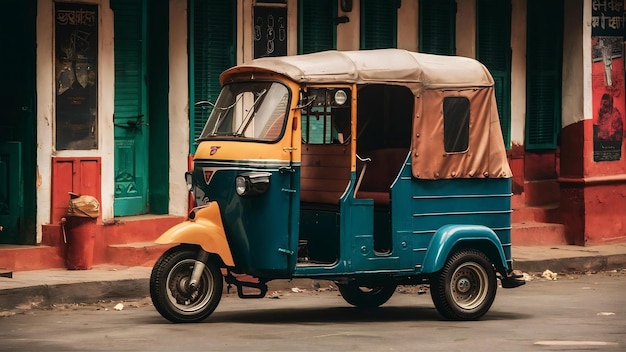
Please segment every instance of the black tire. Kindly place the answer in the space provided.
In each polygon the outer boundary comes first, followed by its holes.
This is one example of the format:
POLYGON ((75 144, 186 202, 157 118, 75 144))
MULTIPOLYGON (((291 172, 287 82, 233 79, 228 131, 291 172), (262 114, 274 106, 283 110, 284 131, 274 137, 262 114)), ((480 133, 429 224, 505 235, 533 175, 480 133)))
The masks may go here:
POLYGON ((150 282, 150 293, 153 304, 159 313, 165 318, 174 323, 182 323, 199 322, 207 318, 216 308, 220 301, 223 287, 223 277, 219 268, 212 262, 207 262, 196 288, 190 291, 188 284, 199 252, 191 247, 179 246, 169 250, 158 259, 151 273, 150 282))
POLYGON ((394 293, 397 285, 395 284, 390 284, 382 286, 360 286, 354 283, 347 284, 338 284, 338 290, 346 302, 357 307, 364 308, 372 308, 377 307, 387 302, 394 293))
POLYGON ((452 320, 476 320, 483 316, 490 308, 495 298, 497 287, 496 275, 491 263, 485 254, 476 250, 469 249, 459 251, 450 256, 443 268, 431 281, 430 286, 431 297, 437 310, 444 318, 452 320))

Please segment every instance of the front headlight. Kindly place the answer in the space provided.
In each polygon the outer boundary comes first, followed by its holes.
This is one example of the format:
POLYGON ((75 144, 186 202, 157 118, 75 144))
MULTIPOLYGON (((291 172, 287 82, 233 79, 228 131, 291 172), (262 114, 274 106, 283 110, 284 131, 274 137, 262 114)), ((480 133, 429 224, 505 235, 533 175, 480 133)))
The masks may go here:
POLYGON ((245 195, 248 191, 249 188, 248 183, 245 177, 243 176, 237 176, 235 180, 236 193, 240 196, 241 196, 245 195))
POLYGON ((267 172, 248 172, 250 173, 241 174, 235 178, 235 183, 236 191, 239 196, 250 196, 262 194, 269 188, 270 182, 271 173, 267 172))

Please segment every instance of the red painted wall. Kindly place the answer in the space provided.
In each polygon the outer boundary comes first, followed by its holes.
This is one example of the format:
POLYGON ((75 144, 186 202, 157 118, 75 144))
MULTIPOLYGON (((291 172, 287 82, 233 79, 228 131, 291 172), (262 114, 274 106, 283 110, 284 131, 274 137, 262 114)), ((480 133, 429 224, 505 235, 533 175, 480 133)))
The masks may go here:
POLYGON ((569 242, 578 245, 588 245, 626 241, 626 144, 622 143, 622 156, 620 160, 596 162, 593 159, 593 122, 590 118, 566 127, 562 130, 561 173, 560 181, 561 189, 561 209, 563 222, 566 227, 569 242))

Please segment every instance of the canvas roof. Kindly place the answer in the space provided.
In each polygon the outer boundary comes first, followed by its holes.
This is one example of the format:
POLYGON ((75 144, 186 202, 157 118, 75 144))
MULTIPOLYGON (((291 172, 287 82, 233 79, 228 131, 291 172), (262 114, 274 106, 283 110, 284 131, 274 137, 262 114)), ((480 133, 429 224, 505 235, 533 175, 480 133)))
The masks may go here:
POLYGON ((400 49, 378 49, 374 50, 346 51, 327 51, 303 55, 259 58, 232 68, 224 72, 220 78, 222 84, 226 83, 227 78, 233 74, 246 71, 272 71, 288 77, 299 83, 355 83, 359 84, 374 83, 396 84, 407 86, 416 94, 425 89, 450 89, 493 86, 494 82, 492 77, 486 67, 476 60, 467 57, 434 55, 421 53, 416 53, 400 49))

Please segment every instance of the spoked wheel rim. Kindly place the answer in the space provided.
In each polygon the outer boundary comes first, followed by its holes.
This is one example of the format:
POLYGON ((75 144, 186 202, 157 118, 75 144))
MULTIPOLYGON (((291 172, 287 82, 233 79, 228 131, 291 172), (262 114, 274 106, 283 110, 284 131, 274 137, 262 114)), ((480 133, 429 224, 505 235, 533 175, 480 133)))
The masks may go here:
POLYGON ((166 281, 166 286, 167 297, 172 307, 185 314, 193 314, 203 309, 211 300, 213 294, 213 280, 211 272, 205 269, 202 274, 195 288, 190 287, 189 284, 193 270, 196 261, 192 259, 186 259, 177 263, 169 272, 166 281))
POLYGON ((466 262, 459 266, 454 272, 450 283, 451 297, 456 305, 461 308, 469 310, 474 309, 482 304, 486 298, 488 293, 488 275, 485 269, 477 263, 473 262, 466 262))

